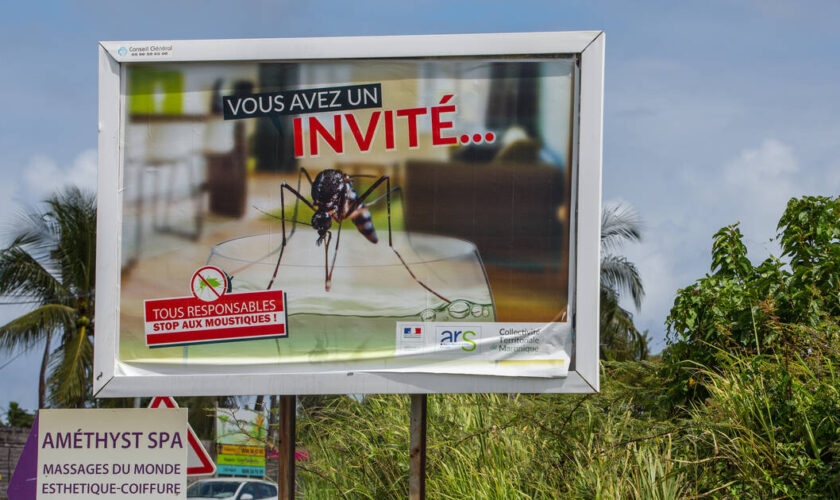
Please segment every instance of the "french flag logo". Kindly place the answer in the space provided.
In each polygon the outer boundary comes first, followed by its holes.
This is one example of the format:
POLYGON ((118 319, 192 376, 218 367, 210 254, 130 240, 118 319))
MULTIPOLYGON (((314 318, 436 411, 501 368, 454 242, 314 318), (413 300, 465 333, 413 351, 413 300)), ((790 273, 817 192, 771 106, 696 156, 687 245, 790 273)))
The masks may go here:
POLYGON ((404 327, 403 333, 405 338, 406 337, 411 337, 420 336, 424 333, 422 327, 404 327))

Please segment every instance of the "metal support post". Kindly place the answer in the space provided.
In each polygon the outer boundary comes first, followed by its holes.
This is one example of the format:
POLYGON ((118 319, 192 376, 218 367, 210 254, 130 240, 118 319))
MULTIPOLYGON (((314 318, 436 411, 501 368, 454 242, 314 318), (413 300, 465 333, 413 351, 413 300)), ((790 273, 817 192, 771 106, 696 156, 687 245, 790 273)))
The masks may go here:
POLYGON ((296 396, 279 396, 278 415, 278 500, 294 500, 295 496, 295 432, 296 410, 296 396))
POLYGON ((409 479, 409 500, 425 500, 426 439, 427 413, 427 394, 411 394, 410 421, 410 456, 409 479))

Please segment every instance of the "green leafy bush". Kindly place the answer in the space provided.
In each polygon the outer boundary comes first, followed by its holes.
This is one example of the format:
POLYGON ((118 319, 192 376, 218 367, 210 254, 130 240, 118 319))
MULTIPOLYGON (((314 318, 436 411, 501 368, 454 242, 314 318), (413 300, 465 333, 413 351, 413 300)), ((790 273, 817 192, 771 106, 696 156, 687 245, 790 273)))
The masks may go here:
POLYGON ((703 385, 695 384, 692 374, 698 365, 715 370, 720 367, 718 351, 748 355, 776 352, 795 343, 803 328, 836 323, 840 315, 840 198, 818 197, 805 197, 790 200, 778 226, 778 238, 786 261, 771 256, 755 268, 747 257, 747 250, 737 223, 723 228, 715 234, 712 250, 712 272, 684 289, 679 290, 667 321, 669 347, 663 357, 670 369, 672 399, 678 404, 708 395, 703 385))

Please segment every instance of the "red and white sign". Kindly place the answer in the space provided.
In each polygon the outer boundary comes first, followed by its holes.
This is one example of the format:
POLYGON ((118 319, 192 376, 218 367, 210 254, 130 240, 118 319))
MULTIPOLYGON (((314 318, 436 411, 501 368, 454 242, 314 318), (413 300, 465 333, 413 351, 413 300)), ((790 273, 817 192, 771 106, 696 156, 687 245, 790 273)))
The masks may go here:
POLYGON ((288 336, 285 292, 277 290, 225 294, 227 282, 223 273, 216 268, 208 266, 196 272, 190 282, 195 296, 148 300, 144 301, 144 313, 146 344, 150 348, 203 343, 284 337, 288 336))
MULTIPOLYGON (((189 447, 187 449, 187 475, 211 475, 216 473, 216 464, 211 460, 210 456, 200 441, 192 428, 188 422, 187 426, 189 447)), ((147 408, 178 408, 177 402, 171 397, 154 397, 147 408)))

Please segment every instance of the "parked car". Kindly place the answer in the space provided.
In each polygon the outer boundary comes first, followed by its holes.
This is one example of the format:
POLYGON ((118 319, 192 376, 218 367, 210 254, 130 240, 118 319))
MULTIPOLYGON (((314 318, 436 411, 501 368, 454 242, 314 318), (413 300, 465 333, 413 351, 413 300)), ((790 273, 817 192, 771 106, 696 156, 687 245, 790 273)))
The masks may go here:
POLYGON ((216 478, 212 479, 202 479, 190 485, 187 489, 187 498, 194 499, 237 500, 277 500, 278 496, 277 484, 270 481, 242 478, 216 478))

